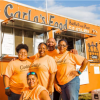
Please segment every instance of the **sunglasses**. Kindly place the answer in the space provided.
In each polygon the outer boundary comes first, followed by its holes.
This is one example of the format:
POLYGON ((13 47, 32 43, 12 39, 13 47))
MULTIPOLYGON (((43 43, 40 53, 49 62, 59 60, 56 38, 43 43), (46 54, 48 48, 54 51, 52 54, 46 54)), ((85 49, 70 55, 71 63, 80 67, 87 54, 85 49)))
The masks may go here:
POLYGON ((29 75, 36 75, 36 76, 38 75, 34 72, 31 72, 27 73, 27 77, 29 75))

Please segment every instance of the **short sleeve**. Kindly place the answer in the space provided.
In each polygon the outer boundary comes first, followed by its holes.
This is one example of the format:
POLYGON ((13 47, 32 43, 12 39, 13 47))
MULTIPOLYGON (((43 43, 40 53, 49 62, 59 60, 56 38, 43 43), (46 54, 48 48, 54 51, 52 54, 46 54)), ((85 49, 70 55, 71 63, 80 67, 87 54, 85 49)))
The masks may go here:
POLYGON ((39 84, 36 90, 36 94, 38 98, 40 94, 42 91, 45 91, 49 94, 48 90, 44 87, 40 85, 39 84))
POLYGON ((73 54, 73 57, 77 65, 81 65, 85 58, 84 57, 77 54, 73 54))
POLYGON ((9 63, 8 64, 5 71, 4 75, 8 76, 10 78, 12 75, 14 71, 13 66, 13 61, 12 61, 9 63))
POLYGON ((57 70, 57 66, 55 61, 51 56, 48 60, 49 70, 50 73, 56 72, 57 70))
POLYGON ((34 60, 39 57, 39 53, 37 53, 34 55, 29 57, 30 59, 34 60))

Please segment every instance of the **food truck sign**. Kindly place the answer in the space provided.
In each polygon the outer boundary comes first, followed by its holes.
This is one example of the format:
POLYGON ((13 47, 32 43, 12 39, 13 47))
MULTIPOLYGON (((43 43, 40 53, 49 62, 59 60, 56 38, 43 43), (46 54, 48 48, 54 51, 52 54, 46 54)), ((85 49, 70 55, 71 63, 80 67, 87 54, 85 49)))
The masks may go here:
MULTIPOLYGON (((7 4, 5 8, 4 9, 4 13, 7 18, 14 17, 15 19, 16 15, 20 20, 21 18, 21 13, 22 15, 22 19, 25 19, 25 17, 28 17, 27 21, 28 19, 30 22, 32 15, 31 17, 32 11, 30 10, 27 11, 29 12, 25 12, 17 11, 14 13, 10 12, 12 13, 8 14, 8 10, 9 8, 12 9, 14 8, 12 4, 7 4)), ((49 23, 47 24, 52 25, 59 28, 61 30, 67 29, 67 19, 65 19, 65 23, 64 24, 60 22, 59 24, 57 21, 55 22, 52 20, 56 18, 55 17, 54 15, 50 15, 49 19, 49 23)), ((41 13, 40 16, 35 16, 33 17, 33 21, 39 23, 39 17, 42 21, 41 24, 46 24, 46 18, 44 15, 43 17, 41 13)))
POLYGON ((99 55, 98 43, 96 42, 95 44, 92 40, 92 42, 87 44, 88 48, 89 59, 91 63, 99 63, 100 62, 99 55))
POLYGON ((89 31, 90 27, 89 27, 84 23, 85 24, 80 24, 80 23, 75 21, 69 20, 69 29, 76 30, 76 31, 80 31, 84 32, 89 33, 89 31))
POLYGON ((97 34, 97 31, 95 29, 91 29, 91 26, 89 24, 78 21, 71 19, 61 16, 60 16, 53 14, 52 14, 48 12, 48 17, 47 14, 45 11, 41 11, 37 9, 29 8, 25 6, 18 5, 11 3, 7 4, 9 3, 7 1, 6 4, 3 9, 4 9, 4 17, 8 18, 12 17, 17 18, 24 20, 32 21, 38 23, 52 26, 57 27, 61 30, 64 30, 69 29, 81 32, 96 34, 97 34))

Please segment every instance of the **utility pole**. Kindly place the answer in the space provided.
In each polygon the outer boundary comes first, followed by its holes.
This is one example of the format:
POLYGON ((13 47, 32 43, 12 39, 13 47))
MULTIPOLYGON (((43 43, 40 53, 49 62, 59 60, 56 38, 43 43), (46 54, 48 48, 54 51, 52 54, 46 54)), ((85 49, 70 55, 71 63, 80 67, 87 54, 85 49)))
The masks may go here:
POLYGON ((47 6, 47 0, 45 1, 46 3, 46 24, 48 24, 48 17, 47 6))

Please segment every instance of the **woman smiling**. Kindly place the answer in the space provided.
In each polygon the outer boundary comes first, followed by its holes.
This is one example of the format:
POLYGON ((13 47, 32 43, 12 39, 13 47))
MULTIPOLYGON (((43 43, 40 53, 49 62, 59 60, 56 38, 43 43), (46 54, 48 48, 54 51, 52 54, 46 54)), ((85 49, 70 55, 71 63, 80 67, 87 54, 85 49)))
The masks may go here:
POLYGON ((20 44, 16 47, 16 51, 18 54, 18 59, 14 61, 11 61, 6 68, 6 71, 4 75, 4 81, 5 89, 5 93, 8 97, 8 100, 19 100, 21 93, 23 90, 23 88, 27 86, 26 76, 29 71, 29 68, 31 63, 27 60, 28 46, 25 44, 20 44))
POLYGON ((32 71, 36 72, 38 76, 39 84, 43 86, 48 90, 51 97, 52 99, 53 97, 52 93, 54 90, 52 89, 54 89, 53 85, 56 71, 57 71, 57 67, 54 59, 51 57, 47 55, 46 56, 47 47, 46 43, 41 43, 38 45, 38 49, 39 57, 35 59, 30 68, 30 71, 32 71))
POLYGON ((64 39, 60 40, 59 39, 58 45, 59 53, 58 55, 54 57, 56 61, 57 65, 57 70, 58 68, 56 76, 57 82, 55 83, 55 87, 58 92, 61 93, 62 99, 65 100, 78 100, 78 96, 80 84, 80 81, 78 76, 83 72, 88 62, 88 60, 87 60, 83 57, 77 54, 73 54, 68 51, 66 51, 68 47, 68 44, 66 40, 64 39), (80 69, 78 70, 80 71, 76 71, 76 64, 79 65, 81 65, 80 69))
POLYGON ((47 89, 42 86, 38 84, 38 77, 36 73, 34 72, 29 72, 27 75, 27 83, 29 87, 26 87, 22 93, 21 98, 20 96, 20 100, 50 100, 49 94, 47 90, 45 90, 47 89))

